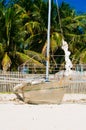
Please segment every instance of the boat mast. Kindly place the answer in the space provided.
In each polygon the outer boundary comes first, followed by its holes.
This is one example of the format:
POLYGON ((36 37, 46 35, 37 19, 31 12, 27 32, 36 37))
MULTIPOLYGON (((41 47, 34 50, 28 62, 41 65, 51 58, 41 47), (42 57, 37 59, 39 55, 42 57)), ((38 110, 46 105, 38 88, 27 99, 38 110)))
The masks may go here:
POLYGON ((46 81, 49 81, 49 60, 50 46, 50 25, 51 21, 50 23, 51 19, 51 0, 49 0, 48 14, 48 25, 47 38, 47 53, 46 66, 46 81))

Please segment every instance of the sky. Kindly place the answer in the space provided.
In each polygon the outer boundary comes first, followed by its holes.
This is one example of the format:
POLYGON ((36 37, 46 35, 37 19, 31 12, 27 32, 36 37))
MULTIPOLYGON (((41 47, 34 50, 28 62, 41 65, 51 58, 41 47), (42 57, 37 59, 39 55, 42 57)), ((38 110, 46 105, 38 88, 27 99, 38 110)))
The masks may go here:
POLYGON ((69 4, 71 4, 69 5, 77 11, 75 12, 82 12, 86 13, 86 0, 57 0, 59 4, 60 3, 63 1, 69 4))
MULTIPOLYGON (((77 11, 75 12, 81 12, 82 14, 82 12, 86 13, 86 0, 57 0, 58 2, 59 4, 63 1, 69 4, 71 4, 69 5, 77 11)), ((8 2, 10 0, 5 0, 8 2)), ((55 0, 55 1, 56 1, 56 0, 55 0)))

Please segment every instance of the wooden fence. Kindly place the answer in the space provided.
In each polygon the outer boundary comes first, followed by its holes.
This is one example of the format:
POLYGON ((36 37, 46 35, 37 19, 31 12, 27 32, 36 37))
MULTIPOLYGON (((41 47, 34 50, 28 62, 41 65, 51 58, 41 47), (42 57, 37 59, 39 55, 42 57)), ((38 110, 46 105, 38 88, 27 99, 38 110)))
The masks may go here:
MULTIPOLYGON (((4 73, 3 71, 0 71, 0 92, 13 92, 13 87, 18 84, 22 83, 28 80, 28 81, 32 80, 37 79, 37 80, 41 78, 45 78, 45 74, 27 74, 23 73, 25 74, 18 72, 8 72, 4 73)), ((56 73, 58 74, 56 76, 51 74, 49 78, 51 79, 49 80, 56 80, 58 85, 59 80, 60 81, 62 85, 60 86, 63 86, 65 91, 65 93, 86 93, 86 73, 78 73, 70 77, 68 76, 69 77, 64 77, 63 74, 56 73)))
POLYGON ((28 80, 28 81, 33 79, 34 81, 34 79, 39 77, 39 78, 43 76, 44 75, 38 74, 40 75, 36 74, 27 74, 19 72, 9 72, 11 71, 6 72, 0 71, 0 92, 13 92, 13 87, 18 84, 22 83, 28 80))

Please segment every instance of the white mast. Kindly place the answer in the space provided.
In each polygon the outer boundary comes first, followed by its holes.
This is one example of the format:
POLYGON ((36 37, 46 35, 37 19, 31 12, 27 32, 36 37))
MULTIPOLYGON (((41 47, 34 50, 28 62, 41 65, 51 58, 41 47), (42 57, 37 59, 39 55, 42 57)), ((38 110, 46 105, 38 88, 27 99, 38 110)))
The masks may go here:
POLYGON ((47 38, 47 53, 46 66, 46 81, 49 81, 49 60, 50 46, 50 28, 51 14, 51 0, 49 0, 48 14, 48 25, 47 38))

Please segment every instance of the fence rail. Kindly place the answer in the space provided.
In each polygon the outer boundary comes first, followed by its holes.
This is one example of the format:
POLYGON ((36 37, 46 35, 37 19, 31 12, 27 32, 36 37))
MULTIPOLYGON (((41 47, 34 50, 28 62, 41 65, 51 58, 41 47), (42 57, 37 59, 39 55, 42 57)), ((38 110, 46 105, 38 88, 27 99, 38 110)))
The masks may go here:
POLYGON ((0 71, 0 92, 12 92, 15 85, 22 83, 28 80, 28 81, 33 79, 34 81, 34 79, 44 77, 44 74, 27 74, 19 72, 9 72, 11 71, 6 72, 0 71))
MULTIPOLYGON (((53 80, 57 81, 57 85, 59 81, 61 85, 64 89, 66 94, 67 93, 86 93, 86 72, 80 73, 82 72, 76 72, 78 73, 71 75, 73 76, 64 77, 63 73, 50 74, 49 78, 51 79, 49 80, 53 80)), ((4 73, 3 71, 0 71, 0 92, 12 92, 15 85, 19 84, 28 80, 28 81, 34 79, 32 80, 36 79, 45 78, 45 74, 27 74, 19 72, 8 72, 4 73)))

